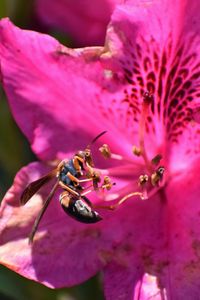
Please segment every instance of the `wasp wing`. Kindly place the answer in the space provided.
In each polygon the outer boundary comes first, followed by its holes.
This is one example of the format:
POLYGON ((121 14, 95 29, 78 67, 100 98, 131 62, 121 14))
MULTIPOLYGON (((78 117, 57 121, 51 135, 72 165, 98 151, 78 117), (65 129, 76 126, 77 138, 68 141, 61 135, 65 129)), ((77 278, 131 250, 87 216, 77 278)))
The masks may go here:
POLYGON ((20 201, 21 205, 25 205, 30 199, 41 187, 47 183, 56 176, 57 170, 56 168, 49 173, 35 181, 31 182, 26 188, 23 192, 21 196, 20 201))

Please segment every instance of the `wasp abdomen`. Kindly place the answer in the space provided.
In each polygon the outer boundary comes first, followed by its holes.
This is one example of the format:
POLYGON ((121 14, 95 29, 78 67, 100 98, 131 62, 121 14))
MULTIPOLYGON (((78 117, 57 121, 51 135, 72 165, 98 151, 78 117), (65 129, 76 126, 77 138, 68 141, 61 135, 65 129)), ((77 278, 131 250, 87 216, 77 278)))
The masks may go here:
POLYGON ((65 212, 72 217, 78 221, 84 223, 95 223, 101 220, 102 220, 101 216, 95 211, 84 201, 80 199, 71 198, 68 203, 68 206, 65 205, 64 202, 61 201, 61 205, 65 212))

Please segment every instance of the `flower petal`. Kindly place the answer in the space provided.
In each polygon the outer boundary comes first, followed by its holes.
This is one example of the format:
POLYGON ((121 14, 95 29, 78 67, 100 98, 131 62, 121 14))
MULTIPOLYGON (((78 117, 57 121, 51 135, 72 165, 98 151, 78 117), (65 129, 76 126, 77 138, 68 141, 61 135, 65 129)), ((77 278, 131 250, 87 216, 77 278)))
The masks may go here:
MULTIPOLYGON (((61 45, 54 39, 48 36, 29 31, 21 30, 16 27, 5 18, 0 24, 0 52, 1 70, 4 88, 8 97, 13 114, 20 127, 31 143, 33 151, 43 160, 53 159, 75 149, 80 149, 91 141, 100 132, 107 129, 111 135, 117 137, 113 140, 113 144, 124 152, 127 144, 127 138, 124 134, 124 126, 121 131, 118 131, 115 125, 119 120, 120 115, 111 111, 106 111, 103 107, 102 101, 109 102, 113 94, 106 91, 104 84, 108 85, 109 80, 105 79, 104 68, 100 63, 100 56, 104 48, 89 48, 73 50, 68 49, 61 45)), ((115 90, 121 87, 118 79, 109 87, 115 90)), ((109 134, 101 138, 105 140, 105 142, 111 140, 109 134)), ((113 106, 111 102, 109 106, 113 106)))
POLYGON ((200 184, 199 186, 200 178, 199 169, 200 165, 200 161, 196 161, 187 172, 174 179, 168 186, 166 191, 168 204, 168 208, 166 212, 166 222, 168 238, 168 242, 166 246, 168 249, 166 264, 160 267, 159 286, 165 288, 168 296, 171 299, 198 299, 200 288, 199 278, 200 272, 200 262, 199 258, 200 248, 200 241, 199 237, 200 227, 200 207, 199 196, 200 184))
POLYGON ((50 0, 36 0, 36 9, 38 16, 42 19, 45 24, 55 27, 64 32, 71 35, 72 39, 75 39, 77 46, 103 45, 105 37, 107 24, 109 23, 110 17, 115 5, 121 2, 120 0, 104 0, 92 2, 89 0, 84 1, 80 0, 75 2, 68 0, 56 0, 58 1, 50 0))
POLYGON ((116 247, 116 251, 112 262, 110 262, 105 271, 105 290, 107 299, 142 299, 146 300, 150 297, 157 299, 198 299, 200 287, 199 280, 200 267, 199 263, 200 242, 199 238, 200 226, 200 204, 198 200, 199 196, 199 179, 200 181, 199 169, 200 161, 196 161, 196 163, 189 169, 187 174, 184 173, 172 179, 168 184, 166 190, 160 191, 158 199, 155 197, 146 201, 135 202, 133 206, 128 209, 128 202, 120 212, 119 210, 118 219, 123 226, 123 238, 121 241, 121 252, 120 246, 116 247), (141 210, 140 204, 144 205, 141 210), (143 274, 147 274, 142 279, 143 274))
POLYGON ((132 265, 126 266, 121 265, 116 263, 112 262, 110 265, 106 266, 106 268, 104 272, 104 290, 106 298, 106 300, 133 300, 134 290, 134 285, 136 284, 136 280, 140 277, 141 269, 138 265, 137 263, 132 265))
MULTIPOLYGON (((116 234, 121 232, 121 237, 118 241, 115 241, 115 252, 109 263, 104 269, 104 283, 106 299, 108 300, 115 299, 122 300, 137 299, 136 295, 138 295, 138 283, 141 279, 144 273, 149 271, 154 274, 158 266, 165 264, 166 258, 166 237, 164 233, 165 229, 165 223, 163 217, 165 214, 165 207, 162 203, 160 197, 152 197, 154 198, 144 201, 130 198, 129 203, 124 204, 115 214, 115 218, 119 221, 115 225, 116 234)), ((112 220, 110 218, 110 224, 111 226, 114 215, 112 220)))
MULTIPOLYGON (((125 100, 127 104, 127 110, 131 114, 132 111, 134 122, 138 123, 140 112, 141 95, 147 90, 155 94, 155 99, 150 108, 147 124, 147 138, 145 139, 146 147, 149 153, 153 152, 150 157, 162 151, 163 156, 170 164, 171 170, 176 171, 188 166, 191 162, 198 155, 200 147, 198 139, 200 126, 192 123, 191 105, 199 101, 200 95, 199 91, 200 79, 200 58, 199 54, 200 36, 199 13, 200 5, 198 1, 177 1, 175 2, 166 0, 164 1, 127 1, 130 5, 122 5, 117 7, 113 14, 110 28, 108 31, 107 41, 112 53, 116 53, 125 74, 125 79, 129 86, 124 87, 125 95, 125 100), (180 142, 183 147, 178 147, 180 142)), ((137 128, 137 124, 134 124, 134 128, 137 128)))

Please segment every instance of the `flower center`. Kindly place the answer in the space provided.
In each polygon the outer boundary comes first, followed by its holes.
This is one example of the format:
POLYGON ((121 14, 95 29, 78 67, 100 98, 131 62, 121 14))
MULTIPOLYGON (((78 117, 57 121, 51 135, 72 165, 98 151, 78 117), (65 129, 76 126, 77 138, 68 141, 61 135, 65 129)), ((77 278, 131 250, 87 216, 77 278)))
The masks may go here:
MULTIPOLYGON (((145 146, 145 133, 146 123, 149 113, 149 107, 153 104, 154 98, 152 94, 148 91, 144 93, 143 98, 140 118, 139 123, 138 137, 139 141, 139 147, 133 146, 132 150, 134 155, 143 159, 144 164, 138 168, 137 167, 138 172, 136 177, 137 185, 137 190, 134 190, 128 193, 120 199, 116 205, 112 206, 112 209, 122 204, 128 199, 136 196, 143 200, 146 200, 157 192, 161 188, 164 186, 164 182, 163 178, 165 170, 164 166, 160 164, 162 159, 162 155, 158 152, 154 157, 149 159, 145 146)), ((117 154, 112 153, 107 145, 103 145, 99 150, 105 158, 117 159, 123 162, 124 158, 117 154)), ((128 167, 123 171, 128 173, 132 172, 133 168, 128 167)), ((108 172, 110 176, 114 175, 112 169, 108 172)), ((107 197, 113 200, 112 194, 107 197)), ((120 170, 120 167, 116 169, 120 170)), ((130 191, 130 186, 128 190, 130 191)))

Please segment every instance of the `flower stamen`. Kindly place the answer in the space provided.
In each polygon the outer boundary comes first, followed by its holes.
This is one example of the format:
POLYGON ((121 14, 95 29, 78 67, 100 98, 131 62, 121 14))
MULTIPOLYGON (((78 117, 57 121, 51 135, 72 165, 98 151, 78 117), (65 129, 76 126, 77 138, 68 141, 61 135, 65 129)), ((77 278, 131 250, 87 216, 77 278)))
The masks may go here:
POLYGON ((123 156, 122 156, 118 154, 112 153, 108 145, 107 144, 103 144, 99 149, 99 150, 105 159, 110 158, 118 160, 124 160, 123 156))
POLYGON ((134 145, 132 149, 133 154, 139 157, 141 154, 141 149, 137 147, 134 145))
MULTIPOLYGON (((139 122, 139 147, 134 145, 132 151, 135 156, 143 158, 147 174, 145 173, 141 174, 138 178, 138 185, 140 190, 131 192, 127 194, 122 198, 114 205, 101 207, 102 208, 114 209, 118 207, 127 200, 132 197, 138 196, 142 200, 147 200, 152 193, 155 194, 160 187, 160 184, 162 180, 165 169, 163 166, 159 166, 162 158, 162 155, 158 153, 151 159, 148 158, 145 146, 145 142, 146 124, 149 113, 149 108, 152 103, 154 99, 153 95, 148 91, 146 91, 143 96, 142 108, 141 109, 141 114, 139 122)), ((124 160, 124 158, 120 155, 112 153, 108 145, 104 144, 99 150, 104 158, 113 158, 119 160, 124 160)), ((113 186, 109 181, 104 183, 101 188, 103 189, 105 188, 109 190, 113 186)))
POLYGON ((119 201, 115 204, 113 205, 112 206, 113 210, 114 209, 118 207, 128 199, 135 196, 139 196, 141 199, 142 200, 146 200, 146 198, 145 198, 143 193, 141 192, 133 192, 125 196, 119 201))
POLYGON ((104 209, 113 210, 117 209, 120 205, 130 198, 135 196, 139 196, 142 200, 146 200, 145 199, 143 195, 143 193, 139 192, 133 192, 125 196, 119 201, 116 204, 112 205, 93 205, 93 208, 98 209, 104 209))
POLYGON ((151 161, 152 164, 156 166, 159 164, 162 158, 163 157, 159 154, 157 154, 151 161))
POLYGON ((160 167, 156 169, 156 170, 151 176, 151 184, 154 186, 159 186, 159 185, 163 178, 163 176, 165 169, 163 166, 160 166, 160 167))
POLYGON ((149 180, 149 176, 146 174, 144 175, 140 175, 138 181, 138 186, 141 187, 143 196, 142 199, 143 200, 144 200, 148 199, 147 188, 147 184, 149 180))
MULTIPOLYGON (((100 177, 97 177, 96 182, 93 177, 93 185, 92 185, 85 187, 84 192, 81 193, 81 196, 85 196, 90 193, 94 191, 101 191, 110 190, 115 183, 112 182, 109 176, 104 176, 103 180, 103 184, 102 182, 101 186, 98 186, 98 184, 101 180, 100 177), (95 185, 94 183, 95 181, 95 185)), ((99 174, 98 172, 97 174, 99 174)))

